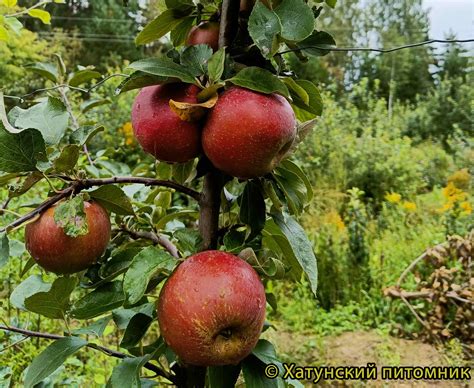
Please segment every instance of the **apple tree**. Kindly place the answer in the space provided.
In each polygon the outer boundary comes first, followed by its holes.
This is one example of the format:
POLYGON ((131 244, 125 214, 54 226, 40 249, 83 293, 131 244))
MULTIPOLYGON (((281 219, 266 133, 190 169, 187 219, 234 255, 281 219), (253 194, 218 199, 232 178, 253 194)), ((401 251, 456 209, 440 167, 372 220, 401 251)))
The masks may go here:
POLYGON ((286 60, 294 54, 303 62, 310 56, 325 56, 335 45, 332 36, 316 27, 319 15, 335 5, 336 0, 317 1, 291 0, 166 0, 164 10, 139 33, 135 44, 143 46, 168 37, 173 48, 160 57, 150 57, 132 63, 116 94, 141 89, 132 108, 133 133, 145 152, 151 155, 132 166, 113 161, 105 150, 92 154, 88 148, 107 124, 90 121, 88 111, 107 102, 93 93, 109 79, 90 67, 68 70, 59 56, 54 63, 34 63, 28 68, 54 85, 39 92, 45 97, 25 108, 15 106, 7 113, 0 94, 0 181, 9 187, 9 196, 0 213, 7 214, 10 201, 26 194, 41 181, 51 188, 46 199, 0 228, 0 265, 9 265, 9 234, 25 226, 25 242, 31 258, 22 268, 23 282, 16 287, 9 302, 18 309, 64 322, 64 335, 35 332, 5 323, 1 330, 54 340, 31 364, 25 374, 25 386, 33 387, 51 374, 70 356, 86 346, 122 360, 113 370, 108 384, 113 387, 135 387, 164 383, 185 387, 231 387, 241 378, 248 387, 301 386, 298 382, 265 377, 266 364, 275 364, 283 373, 273 345, 259 336, 272 325, 265 321, 265 309, 277 307, 276 296, 265 292, 266 281, 286 278, 298 282, 305 278, 314 294, 317 289, 317 262, 311 244, 298 220, 312 196, 312 185, 291 155, 314 125, 323 108, 319 90, 312 82, 296 78, 286 60), (105 327, 112 321, 121 337, 120 352, 98 344, 91 336, 101 338, 105 327), (27 276, 35 265, 55 277, 34 275, 27 276))

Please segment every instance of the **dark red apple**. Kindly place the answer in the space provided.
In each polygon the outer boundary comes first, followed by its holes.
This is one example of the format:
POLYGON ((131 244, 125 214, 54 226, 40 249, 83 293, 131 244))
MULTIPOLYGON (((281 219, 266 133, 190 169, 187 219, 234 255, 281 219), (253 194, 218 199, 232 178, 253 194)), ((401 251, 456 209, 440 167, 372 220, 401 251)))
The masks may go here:
POLYGON ((146 87, 142 89, 136 98, 132 110, 132 123, 137 140, 145 151, 151 154, 161 161, 176 163, 186 162, 198 156, 201 150, 201 124, 197 122, 190 122, 182 120, 170 107, 169 103, 170 99, 180 102, 191 103, 197 103, 197 95, 200 90, 197 86, 181 83, 170 84, 146 87))
POLYGON ((193 27, 190 32, 187 39, 186 44, 189 46, 194 45, 205 44, 209 45, 216 52, 219 48, 219 34, 220 24, 217 22, 203 22, 197 26, 193 27))
POLYGON ((106 210, 96 202, 85 202, 84 207, 88 228, 88 234, 75 237, 71 237, 65 234, 62 228, 55 223, 54 216, 55 206, 43 212, 38 220, 26 226, 25 232, 26 248, 39 265, 46 270, 59 274, 72 274, 86 269, 93 264, 104 252, 109 242, 111 234, 111 224, 106 210))
POLYGON ((256 272, 248 263, 233 255, 219 251, 206 251, 190 257, 177 268, 164 285, 158 303, 158 317, 161 334, 166 342, 186 365, 211 366, 237 364, 251 353, 259 338, 264 323, 266 303, 264 288, 256 272))
POLYGON ((209 115, 203 133, 203 148, 206 155, 216 168, 232 176, 244 179, 262 176, 272 171, 288 151, 293 143, 297 133, 295 115, 288 101, 280 95, 274 94, 263 94, 239 87, 233 87, 223 93, 209 115))

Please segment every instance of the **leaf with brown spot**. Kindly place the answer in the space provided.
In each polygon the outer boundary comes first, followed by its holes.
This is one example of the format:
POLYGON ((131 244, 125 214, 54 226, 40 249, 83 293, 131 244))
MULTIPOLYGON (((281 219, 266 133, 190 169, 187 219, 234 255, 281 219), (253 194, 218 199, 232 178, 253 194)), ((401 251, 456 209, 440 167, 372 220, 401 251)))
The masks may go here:
POLYGON ((218 100, 218 95, 216 94, 208 100, 202 103, 195 104, 175 101, 171 99, 169 103, 170 108, 179 116, 181 120, 189 122, 194 122, 198 121, 204 117, 209 109, 213 108, 216 104, 218 100))

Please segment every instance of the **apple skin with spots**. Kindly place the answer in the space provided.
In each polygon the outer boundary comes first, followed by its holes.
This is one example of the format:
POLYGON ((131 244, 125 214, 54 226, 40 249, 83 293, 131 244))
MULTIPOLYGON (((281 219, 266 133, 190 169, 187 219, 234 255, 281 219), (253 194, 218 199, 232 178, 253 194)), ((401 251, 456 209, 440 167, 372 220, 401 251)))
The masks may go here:
POLYGON ((203 151, 216 168, 232 176, 243 179, 253 178, 266 175, 274 169, 292 146, 297 133, 295 114, 287 100, 282 96, 275 94, 264 94, 238 87, 232 87, 223 93, 209 115, 203 131, 203 151))
POLYGON ((194 45, 205 44, 209 45, 213 50, 213 51, 217 51, 219 48, 219 36, 220 24, 217 22, 203 22, 197 26, 193 27, 189 33, 188 37, 186 41, 186 45, 190 46, 194 45))
POLYGON ((136 98, 132 108, 132 123, 135 137, 144 150, 154 156, 158 160, 171 163, 183 163, 195 158, 201 153, 201 141, 202 123, 183 121, 170 107, 169 103, 171 99, 178 102, 197 103, 197 95, 200 90, 197 86, 183 83, 171 83, 169 84, 146 87, 142 89, 136 98))
POLYGON ((25 233, 26 248, 39 266, 48 271, 58 274, 71 274, 85 270, 97 261, 104 252, 110 240, 111 232, 111 225, 107 211, 96 202, 85 202, 84 207, 89 233, 76 237, 71 237, 65 234, 62 228, 55 223, 54 216, 55 207, 51 207, 42 214, 38 220, 26 226, 25 233))
POLYGON ((185 364, 199 366, 235 365, 249 355, 257 343, 264 324, 266 303, 264 288, 256 271, 246 262, 231 254, 220 251, 204 251, 188 258, 176 269, 164 285, 160 295, 157 308, 160 331, 165 341, 185 364))

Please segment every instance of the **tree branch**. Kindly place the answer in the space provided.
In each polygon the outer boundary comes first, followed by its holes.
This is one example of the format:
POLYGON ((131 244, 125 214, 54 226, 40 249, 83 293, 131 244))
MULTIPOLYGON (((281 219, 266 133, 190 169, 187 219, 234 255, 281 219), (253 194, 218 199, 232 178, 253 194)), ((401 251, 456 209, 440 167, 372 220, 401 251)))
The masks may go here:
POLYGON ((89 179, 75 180, 68 177, 62 177, 60 178, 72 183, 71 185, 58 193, 41 204, 37 208, 16 220, 0 230, 0 232, 8 232, 30 220, 63 199, 71 195, 76 194, 85 189, 88 189, 97 186, 101 186, 113 184, 142 184, 146 186, 158 186, 170 188, 187 195, 198 201, 201 199, 201 194, 198 192, 192 189, 172 181, 160 180, 152 178, 136 177, 117 177, 101 179, 89 179))
MULTIPOLYGON (((18 333, 23 335, 27 337, 33 337, 46 339, 51 340, 57 340, 62 339, 67 337, 48 333, 36 332, 15 327, 9 326, 0 326, 0 330, 18 333)), ((106 347, 95 344, 88 343, 86 346, 93 349, 98 350, 109 356, 121 359, 130 358, 131 356, 111 349, 106 347)), ((176 384, 176 378, 172 375, 155 365, 148 362, 143 366, 147 369, 157 374, 158 376, 163 377, 176 384)))
POLYGON ((176 246, 164 235, 155 233, 148 231, 136 231, 129 229, 124 225, 120 227, 120 230, 128 234, 131 238, 135 240, 140 239, 146 239, 152 241, 156 245, 160 245, 174 257, 180 259, 181 257, 176 246))
POLYGON ((281 55, 287 53, 309 49, 317 49, 326 51, 337 52, 371 52, 386 53, 390 53, 406 49, 414 48, 418 47, 432 44, 437 43, 467 43, 474 42, 474 39, 458 40, 460 39, 447 40, 433 39, 426 41, 415 43, 405 45, 387 49, 380 49, 365 47, 350 47, 340 48, 334 47, 327 45, 312 45, 308 46, 300 47, 293 49, 286 50, 278 53, 275 55, 281 55))

